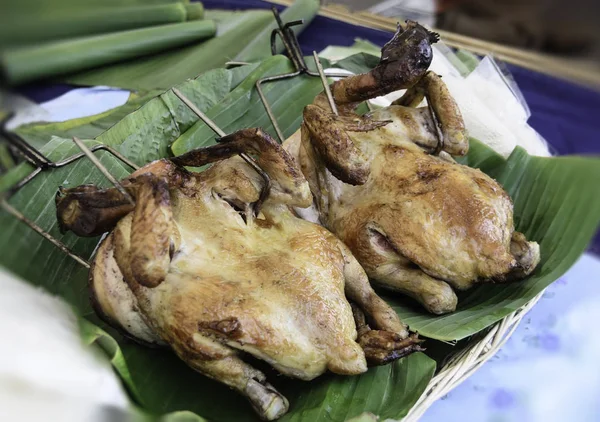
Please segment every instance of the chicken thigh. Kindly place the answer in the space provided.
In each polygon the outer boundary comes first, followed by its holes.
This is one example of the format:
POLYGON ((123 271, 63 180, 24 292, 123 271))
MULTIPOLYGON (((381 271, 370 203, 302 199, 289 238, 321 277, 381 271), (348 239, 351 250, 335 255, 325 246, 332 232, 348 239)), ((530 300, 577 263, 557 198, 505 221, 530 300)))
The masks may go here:
POLYGON ((264 374, 242 360, 246 353, 267 362, 283 374, 304 380, 311 380, 328 370, 340 374, 358 374, 367 370, 367 364, 384 364, 421 348, 415 335, 410 336, 394 311, 372 290, 365 273, 345 245, 324 228, 296 217, 288 207, 307 207, 312 200, 308 185, 293 159, 271 138, 258 129, 247 129, 220 139, 220 144, 191 152, 176 158, 151 162, 121 182, 135 200, 135 205, 129 204, 117 190, 84 186, 60 191, 57 197, 57 214, 62 230, 72 230, 78 235, 89 236, 112 230, 99 247, 89 276, 96 308, 106 321, 140 342, 168 346, 192 368, 235 389, 247 397, 258 414, 266 420, 276 419, 288 410, 288 402, 266 379, 264 374), (270 177, 268 198, 264 196, 267 180, 239 157, 239 152, 256 155, 256 164, 270 177), (202 173, 190 173, 182 166, 199 166, 223 159, 202 173))
MULTIPOLYGON (((408 22, 383 49, 381 63, 370 72, 333 83, 331 90, 340 115, 332 112, 325 95, 321 94, 305 108, 301 134, 286 141, 286 149, 297 157, 315 198, 316 219, 346 244, 372 279, 378 284, 413 297, 432 313, 441 314, 456 310, 457 298, 453 289, 464 290, 481 281, 501 282, 520 279, 533 271, 539 261, 539 246, 514 230, 512 200, 497 182, 480 171, 454 162, 451 155, 465 155, 468 150, 468 139, 459 109, 439 76, 427 70, 431 60, 431 43, 437 41, 437 36, 415 22, 408 22), (403 88, 409 88, 403 97, 390 106, 359 117, 354 111, 359 102, 403 88), (428 107, 415 108, 426 96, 428 107)), ((311 218, 305 211, 299 210, 307 218, 311 218)))

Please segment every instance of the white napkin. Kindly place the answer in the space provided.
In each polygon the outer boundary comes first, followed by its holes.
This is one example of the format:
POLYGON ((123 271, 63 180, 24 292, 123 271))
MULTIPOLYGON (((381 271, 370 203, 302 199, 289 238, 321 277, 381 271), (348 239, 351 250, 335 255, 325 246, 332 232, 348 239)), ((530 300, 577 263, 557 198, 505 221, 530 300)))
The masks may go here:
POLYGON ((72 421, 90 420, 93 415, 99 416, 103 407, 108 406, 119 409, 127 409, 129 401, 116 374, 107 360, 95 355, 92 348, 82 344, 76 318, 69 306, 60 298, 54 297, 0 269, 0 337, 4 339, 0 348, 0 420, 7 421, 51 420, 72 421))
MULTIPOLYGON (((460 60, 449 61, 454 53, 441 42, 433 46, 434 54, 430 69, 441 76, 458 104, 470 136, 478 139, 506 158, 518 145, 526 149, 529 154, 543 156, 550 156, 547 143, 527 122, 530 115, 529 109, 516 84, 504 76, 491 57, 484 57, 476 69, 469 73, 461 64, 460 60)), ((359 52, 359 49, 329 47, 320 53, 320 56, 339 61, 346 56, 359 52)), ((403 94, 403 90, 370 100, 372 104, 379 107, 385 107, 403 94)), ((332 68, 330 70, 340 71, 340 69, 332 68)))

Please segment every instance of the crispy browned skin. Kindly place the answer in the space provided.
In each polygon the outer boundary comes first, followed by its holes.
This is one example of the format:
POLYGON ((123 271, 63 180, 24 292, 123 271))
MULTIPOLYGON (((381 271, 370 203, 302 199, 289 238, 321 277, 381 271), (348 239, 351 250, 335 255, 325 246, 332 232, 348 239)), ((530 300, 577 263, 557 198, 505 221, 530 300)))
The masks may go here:
MULTIPOLYGON (((192 368, 237 390, 248 398, 260 417, 270 420, 281 416, 288 408, 287 400, 265 380, 265 376, 242 360, 243 354, 248 353, 267 362, 284 374, 306 380, 314 378, 328 370, 341 374, 358 374, 367 370, 367 363, 384 364, 421 349, 415 336, 410 336, 396 314, 372 289, 364 271, 345 245, 324 228, 296 217, 288 206, 307 207, 312 201, 309 188, 294 160, 273 139, 256 129, 248 129, 223 138, 221 144, 188 153, 171 161, 161 160, 149 164, 122 181, 135 198, 135 208, 124 208, 119 201, 120 220, 98 250, 91 273, 91 282, 97 309, 108 322, 144 343, 167 344, 192 368), (258 164, 271 176, 271 193, 258 216, 254 215, 252 204, 257 201, 264 180, 239 157, 226 158, 241 152, 256 155, 258 164), (367 316, 370 326, 360 319, 362 335, 358 335, 349 300, 367 316), (202 173, 191 173, 173 163, 195 166, 224 159, 202 173)), ((82 197, 81 188, 66 190, 57 198, 59 218, 64 227, 81 228, 79 221, 87 211, 93 213, 97 227, 86 226, 83 234, 96 232, 107 225, 102 216, 114 222, 115 212, 104 207, 107 197, 114 198, 114 190, 100 190, 87 187, 82 197)))
POLYGON ((371 72, 333 83, 331 89, 336 103, 343 105, 361 101, 383 95, 395 90, 412 86, 421 79, 423 74, 428 68, 433 57, 430 43, 436 42, 439 38, 438 34, 429 31, 422 26, 412 21, 408 21, 404 29, 398 24, 398 29, 393 38, 383 47, 380 64, 371 72))
POLYGON ((333 115, 322 93, 316 98, 314 104, 306 107, 301 132, 286 142, 286 149, 297 157, 315 198, 314 208, 318 217, 299 210, 305 218, 320 222, 346 243, 371 278, 377 283, 415 298, 430 312, 440 314, 453 311, 458 303, 452 287, 463 291, 481 280, 504 281, 522 278, 531 273, 539 261, 539 248, 536 242, 528 242, 522 234, 514 231, 511 199, 498 183, 478 170, 455 163, 448 154, 465 155, 468 149, 468 139, 459 109, 439 76, 427 71, 430 60, 429 35, 425 29, 412 22, 407 30, 394 38, 407 37, 403 43, 390 43, 382 50, 382 62, 371 72, 335 82, 332 88, 341 116, 333 115), (358 101, 399 89, 409 88, 404 96, 393 105, 359 117, 353 112, 358 101), (426 66, 407 66, 405 61, 393 62, 385 57, 413 57, 415 50, 407 47, 418 45, 417 52, 426 66), (425 97, 429 108, 415 108, 425 97))

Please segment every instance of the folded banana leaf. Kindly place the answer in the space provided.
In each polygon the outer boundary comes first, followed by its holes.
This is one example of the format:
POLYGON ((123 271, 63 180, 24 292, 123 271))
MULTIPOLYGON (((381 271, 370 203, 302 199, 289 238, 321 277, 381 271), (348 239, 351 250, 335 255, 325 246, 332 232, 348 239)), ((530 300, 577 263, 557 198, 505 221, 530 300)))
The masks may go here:
POLYGON ((164 90, 195 76, 207 70, 223 67, 226 62, 235 57, 240 48, 240 40, 258 33, 273 18, 269 12, 260 10, 241 13, 229 12, 229 19, 218 21, 217 32, 215 37, 203 43, 173 50, 127 62, 110 65, 72 75, 63 79, 67 82, 78 85, 108 85, 133 90, 148 91, 158 89, 164 90))
MULTIPOLYGON (((480 168, 501 182, 515 201, 515 225, 530 238, 541 243, 542 263, 533 276, 521 282, 505 285, 484 285, 465 294, 456 313, 441 318, 426 314, 408 300, 394 295, 385 296, 406 321, 423 335, 446 340, 458 339, 482 330, 520 306, 565 272, 583 251, 600 220, 600 186, 591 182, 600 178, 600 160, 580 157, 539 158, 529 156, 520 148, 506 161, 482 143, 472 140, 466 163, 480 168)), ((87 271, 15 219, 3 213, 0 217, 0 263, 33 283, 67 299, 92 327, 137 404, 154 415, 186 409, 213 421, 255 420, 254 414, 242 398, 225 387, 195 373, 168 351, 145 348, 124 339, 96 319, 87 300, 86 279, 87 271)), ((282 420, 306 421, 321 420, 341 421, 368 412, 387 418, 401 418, 415 402, 433 375, 436 362, 420 352, 387 366, 372 368, 363 376, 349 377, 326 375, 308 383, 269 375, 278 389, 290 399, 291 410, 282 420)), ((96 142, 110 143, 138 164, 168 154, 168 145, 177 153, 214 142, 214 134, 206 130, 171 93, 148 103, 96 138, 96 142)), ((272 57, 250 71, 246 79, 233 89, 219 82, 227 77, 214 73, 205 83, 200 77, 193 86, 184 83, 180 87, 205 112, 227 131, 260 124, 273 133, 262 105, 257 102, 253 84, 257 78, 290 70, 290 63, 282 57, 272 57)), ((96 241, 58 233, 52 196, 59 185, 72 186, 83 183, 108 183, 87 161, 80 161, 71 166, 42 174, 13 197, 10 203, 86 258, 93 251, 96 241)), ((265 91, 284 132, 289 135, 298 128, 302 109, 320 89, 318 78, 303 77, 264 86, 265 91)), ((55 137, 42 148, 54 159, 76 152, 71 141, 55 137)), ((116 177, 121 177, 129 171, 115 159, 101 152, 100 158, 116 177)), ((426 347, 435 348, 435 342, 429 341, 426 347)), ((219 70, 225 76, 231 71, 219 70)))
POLYGON ((12 46, 19 44, 46 42, 51 40, 64 39, 152 26, 171 23, 183 22, 191 17, 198 19, 202 17, 203 8, 201 3, 196 3, 192 5, 185 5, 181 3, 145 5, 118 7, 109 7, 102 5, 84 9, 66 10, 56 10, 36 17, 29 14, 13 16, 9 21, 4 18, 0 18, 3 23, 0 27, 0 36, 4 44, 12 46))
MULTIPOLYGON (((195 45, 127 62, 103 67, 64 78, 66 82, 81 85, 108 85, 127 89, 148 91, 155 89, 167 89, 207 70, 222 67, 229 61, 252 61, 270 56, 270 35, 274 20, 272 12, 264 10, 253 10, 241 12, 206 10, 205 19, 215 19, 217 23, 217 36, 199 45, 195 45)), ((287 21, 305 19, 305 24, 300 27, 295 27, 295 31, 299 32, 313 19, 317 12, 319 4, 319 0, 298 0, 282 13, 282 20, 287 21)), ((278 51, 282 52, 282 44, 277 43, 278 51)))
MULTIPOLYGON (((30 12, 35 18, 39 13, 40 15, 69 10, 83 10, 98 7, 98 0, 3 0, 3 10, 10 14, 25 13, 30 12)), ((142 5, 166 4, 177 3, 189 4, 191 0, 102 0, 102 6, 109 7, 128 7, 142 5)))
POLYGON ((62 75, 143 56, 198 42, 203 39, 214 36, 216 29, 214 22, 206 20, 158 26, 147 28, 113 33, 109 34, 59 41, 32 46, 8 49, 2 53, 1 62, 3 76, 8 84, 14 85, 52 76, 62 75))
POLYGON ((195 2, 195 3, 185 5, 186 16, 186 20, 198 20, 203 18, 204 16, 204 8, 203 4, 199 2, 195 2))

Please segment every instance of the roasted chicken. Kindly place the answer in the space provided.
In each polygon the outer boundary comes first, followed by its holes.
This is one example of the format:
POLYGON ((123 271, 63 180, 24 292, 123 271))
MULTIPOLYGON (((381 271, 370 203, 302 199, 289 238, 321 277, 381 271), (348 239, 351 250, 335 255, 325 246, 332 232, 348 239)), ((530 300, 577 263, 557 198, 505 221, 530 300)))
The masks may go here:
POLYGON ((450 155, 465 155, 470 145, 459 109, 439 76, 427 70, 432 58, 431 42, 437 42, 438 36, 410 20, 405 29, 399 28, 393 39, 383 47, 381 62, 372 71, 332 83, 331 90, 340 115, 334 113, 324 94, 320 94, 311 105, 306 106, 300 135, 287 140, 285 146, 298 160, 315 198, 313 209, 316 216, 299 209, 303 217, 321 223, 345 243, 372 279, 378 284, 413 297, 432 313, 441 314, 456 310, 457 297, 453 289, 465 290, 482 281, 502 282, 521 279, 532 272, 539 261, 539 246, 514 230, 512 200, 497 182, 480 171, 455 162, 450 155), (361 101, 408 87, 405 94, 391 106, 360 116, 354 112, 361 101), (426 97, 427 107, 415 108, 426 97))
POLYGON ((111 230, 98 249, 90 275, 96 310, 109 323, 140 342, 168 346, 192 368, 235 389, 247 397, 259 415, 266 420, 276 419, 288 410, 288 402, 266 379, 264 374, 243 361, 245 353, 267 362, 283 374, 304 380, 313 379, 328 370, 340 374, 358 374, 367 371, 367 364, 384 364, 421 348, 415 335, 410 336, 394 311, 373 291, 363 270, 344 244, 324 228, 296 217, 289 208, 310 206, 312 199, 308 184, 293 159, 270 137, 258 129, 246 129, 224 137, 217 145, 193 151, 170 160, 161 160, 148 164, 120 183, 135 200, 134 206, 117 190, 85 186, 60 190, 57 196, 57 213, 62 231, 71 230, 80 236, 92 236, 111 230), (199 166, 214 162, 208 170, 198 173, 189 172, 182 166, 199 166), (236 154, 249 154, 257 158, 245 161, 236 154))

